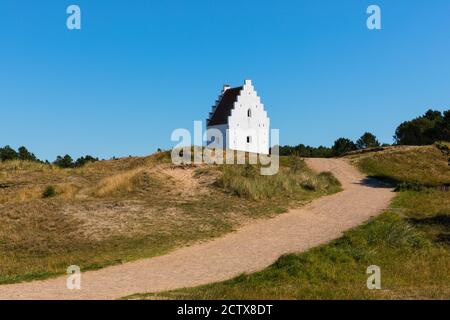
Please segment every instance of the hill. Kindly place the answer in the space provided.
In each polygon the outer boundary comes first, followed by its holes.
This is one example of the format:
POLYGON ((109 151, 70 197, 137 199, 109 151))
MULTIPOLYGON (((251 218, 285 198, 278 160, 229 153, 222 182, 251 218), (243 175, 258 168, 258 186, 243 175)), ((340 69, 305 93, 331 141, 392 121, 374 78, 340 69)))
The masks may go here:
POLYGON ((80 266, 83 271, 162 254, 175 248, 224 234, 255 219, 273 216, 295 206, 299 206, 317 197, 338 191, 339 184, 333 176, 327 173, 317 174, 308 169, 302 160, 295 157, 283 158, 279 174, 275 176, 260 176, 257 166, 244 165, 224 166, 211 165, 191 166, 175 166, 170 163, 170 153, 160 152, 148 157, 134 157, 88 163, 81 167, 64 169, 48 164, 18 160, 0 162, 0 284, 43 278, 64 273, 67 267, 73 264, 80 266))
POLYGON ((450 156, 448 146, 445 142, 427 146, 400 146, 381 148, 377 152, 365 153, 356 153, 346 156, 361 168, 361 170, 370 176, 387 180, 395 184, 401 183, 418 184, 428 187, 433 187, 450 184, 450 156))

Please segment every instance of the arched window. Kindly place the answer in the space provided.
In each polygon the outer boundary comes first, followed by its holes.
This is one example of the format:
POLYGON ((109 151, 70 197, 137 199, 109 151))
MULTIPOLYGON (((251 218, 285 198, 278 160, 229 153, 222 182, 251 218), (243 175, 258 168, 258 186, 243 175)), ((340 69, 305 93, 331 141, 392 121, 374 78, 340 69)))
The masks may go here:
POLYGON ((250 107, 247 112, 248 117, 250 118, 252 116, 250 107))

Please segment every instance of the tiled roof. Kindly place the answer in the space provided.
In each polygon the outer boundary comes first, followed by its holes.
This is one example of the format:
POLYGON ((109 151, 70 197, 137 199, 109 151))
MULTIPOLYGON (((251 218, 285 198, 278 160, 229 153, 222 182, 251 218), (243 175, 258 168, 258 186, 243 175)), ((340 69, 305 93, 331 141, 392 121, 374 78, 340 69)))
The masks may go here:
POLYGON ((213 114, 209 120, 207 125, 210 126, 214 125, 227 124, 228 118, 231 114, 231 111, 243 87, 231 88, 225 91, 222 96, 220 101, 213 114))

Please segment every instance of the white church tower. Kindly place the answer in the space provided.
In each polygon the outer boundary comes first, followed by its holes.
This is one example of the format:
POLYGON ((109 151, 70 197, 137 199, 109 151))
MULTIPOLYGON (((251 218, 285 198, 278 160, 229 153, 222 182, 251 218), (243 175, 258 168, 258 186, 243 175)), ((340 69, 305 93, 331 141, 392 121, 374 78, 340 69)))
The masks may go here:
POLYGON ((252 84, 251 80, 245 80, 244 86, 232 88, 228 85, 224 85, 223 90, 212 109, 207 120, 207 145, 217 147, 241 151, 264 154, 269 154, 269 134, 270 120, 264 107, 252 84))

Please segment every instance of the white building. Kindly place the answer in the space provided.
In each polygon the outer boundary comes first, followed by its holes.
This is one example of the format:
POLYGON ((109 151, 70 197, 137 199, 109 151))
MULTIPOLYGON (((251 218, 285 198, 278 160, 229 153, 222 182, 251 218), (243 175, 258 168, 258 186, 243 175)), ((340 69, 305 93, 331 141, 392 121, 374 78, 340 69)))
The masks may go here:
POLYGON ((245 80, 244 86, 232 88, 228 85, 224 85, 223 90, 212 109, 207 120, 207 145, 217 147, 248 152, 265 154, 269 154, 269 134, 270 120, 264 107, 252 84, 251 80, 245 80))

